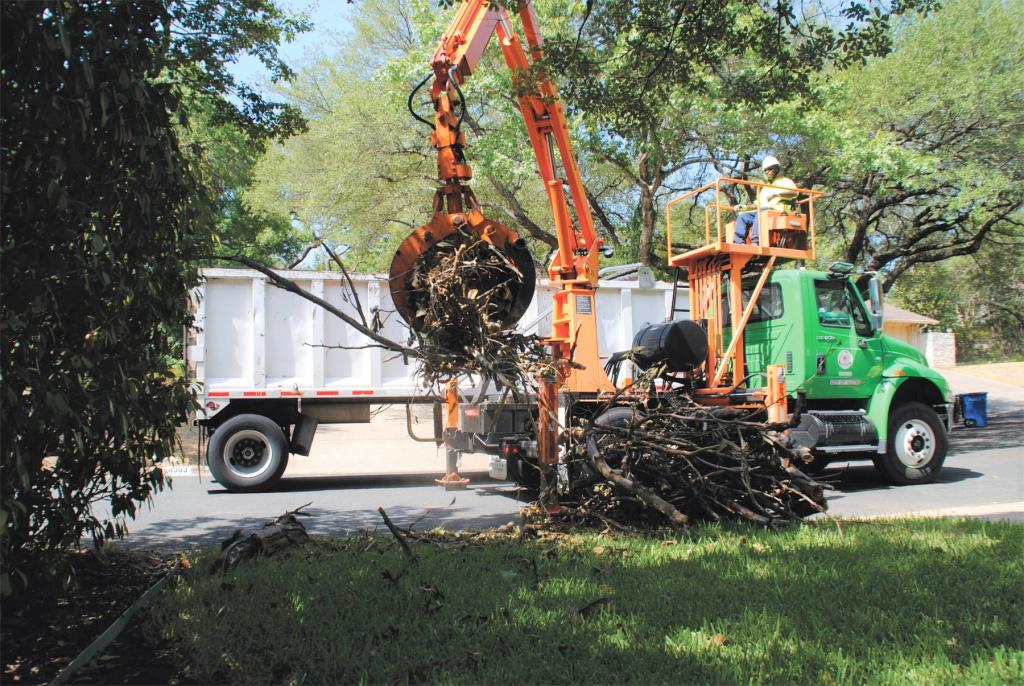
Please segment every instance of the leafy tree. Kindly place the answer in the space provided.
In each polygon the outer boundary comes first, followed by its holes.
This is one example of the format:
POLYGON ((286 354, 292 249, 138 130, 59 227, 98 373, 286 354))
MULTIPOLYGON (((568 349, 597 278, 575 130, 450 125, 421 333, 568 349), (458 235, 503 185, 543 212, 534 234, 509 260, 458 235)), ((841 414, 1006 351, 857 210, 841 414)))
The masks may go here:
POLYGON ((198 184, 174 130, 187 119, 181 95, 200 94, 213 106, 214 122, 233 122, 257 137, 293 130, 299 121, 294 110, 269 103, 234 83, 222 64, 240 51, 253 51, 274 66, 279 33, 291 25, 269 0, 68 3, 55 1, 2 4, 2 208, 0 330, 2 341, 2 471, 0 475, 0 545, 3 595, 26 583, 31 570, 49 571, 56 556, 86 533, 99 540, 124 533, 124 519, 166 482, 156 463, 173 449, 174 431, 195 399, 178 372, 176 341, 191 319, 184 296, 196 278, 188 263, 212 250, 207 191, 198 184))
MULTIPOLYGON (((305 226, 332 243, 343 246, 354 269, 386 270, 396 245, 414 228, 429 219, 436 182, 436 156, 429 144, 429 130, 415 123, 406 106, 412 88, 426 76, 435 45, 450 20, 450 13, 438 12, 436 0, 404 0, 398 3, 370 0, 362 4, 354 23, 353 38, 340 48, 338 55, 310 64, 281 92, 300 107, 310 122, 308 132, 270 150, 257 167, 258 183, 245 199, 262 210, 293 213, 305 226)), ((555 243, 545 194, 536 179, 533 159, 513 94, 512 80, 495 45, 491 47, 465 90, 470 106, 465 125, 472 131, 470 157, 475 175, 474 190, 490 217, 506 223, 535 242, 535 254, 542 254, 555 243)), ((433 116, 423 89, 413 104, 425 116, 433 116)))
POLYGON ((261 211, 292 214, 309 230, 331 242, 346 246, 353 269, 373 271, 386 270, 395 246, 411 229, 425 220, 432 189, 430 178, 431 159, 409 124, 403 108, 380 89, 366 89, 368 84, 340 73, 300 74, 296 90, 312 85, 308 94, 327 91, 321 105, 325 113, 311 115, 308 132, 270 149, 254 170, 259 183, 244 196, 247 203, 261 211))
POLYGON ((269 100, 252 85, 237 80, 229 68, 240 54, 255 55, 268 72, 273 82, 286 81, 294 76, 294 72, 277 54, 278 45, 283 40, 288 41, 311 27, 303 16, 294 16, 279 8, 273 0, 166 0, 168 23, 163 26, 166 45, 166 69, 160 76, 179 87, 177 91, 189 99, 190 110, 201 100, 200 106, 215 125, 230 122, 248 134, 252 140, 283 139, 304 129, 305 121, 299 108, 290 103, 269 100))
POLYGON ((892 298, 899 304, 913 310, 926 313, 940 322, 937 329, 956 333, 958 362, 985 361, 1024 357, 1024 246, 989 244, 973 255, 954 257, 941 262, 916 265, 908 270, 891 291, 892 298))
POLYGON ((744 179, 767 141, 762 137, 759 147, 747 147, 752 141, 735 135, 770 105, 815 98, 816 74, 827 68, 834 70, 889 51, 892 21, 905 13, 931 8, 931 1, 896 2, 883 11, 881 4, 843 3, 833 12, 805 13, 797 3, 750 0, 680 2, 642 0, 590 1, 572 24, 571 31, 561 31, 547 40, 545 70, 557 75, 567 105, 586 129, 586 151, 617 169, 631 184, 635 210, 637 259, 644 264, 656 264, 654 235, 660 223, 659 208, 668 195, 701 183, 712 170, 744 179))
POLYGON ((846 72, 840 79, 841 91, 826 116, 817 117, 820 167, 809 175, 826 183, 834 202, 825 206, 830 225, 840 232, 847 260, 884 273, 887 290, 911 268, 977 252, 988 241, 1024 243, 1021 209, 1024 205, 1024 103, 1019 94, 1024 78, 1024 44, 1018 30, 1024 18, 1024 6, 992 0, 955 0, 927 20, 912 23, 901 32, 893 55, 846 72))
MULTIPOLYGON (((719 158, 720 149, 708 147, 706 119, 727 111, 730 104, 754 110, 782 92, 788 99, 807 91, 812 71, 827 63, 844 63, 886 50, 890 13, 860 13, 853 4, 846 9, 851 25, 841 32, 795 15, 792 5, 753 2, 651 3, 576 2, 549 0, 535 4, 550 55, 537 71, 555 76, 575 117, 577 148, 599 230, 630 259, 655 262, 653 239, 663 198, 702 177, 719 158)), ((312 65, 287 92, 313 122, 311 132, 272 152, 259 167, 260 187, 252 202, 266 209, 288 209, 317 230, 346 245, 363 266, 385 267, 396 243, 425 219, 433 180, 433 153, 404 110, 407 93, 427 72, 432 51, 451 18, 430 0, 410 0, 398 3, 365 2, 354 35, 339 58, 312 65)), ((494 44, 464 90, 469 100, 470 158, 477 177, 476 190, 485 208, 535 242, 535 254, 554 246, 545 196, 537 185, 532 154, 513 97, 515 86, 494 44)), ((902 3, 895 12, 927 3, 902 3)))
POLYGON ((183 150, 188 154, 197 177, 212 201, 204 205, 201 219, 213 228, 216 240, 232 253, 245 255, 271 264, 286 265, 301 257, 303 248, 311 238, 309 234, 295 228, 287 214, 253 207, 244 200, 244 195, 253 184, 255 165, 269 145, 266 140, 253 137, 252 133, 230 121, 214 124, 216 117, 204 98, 192 98, 188 105, 188 124, 180 128, 183 150))

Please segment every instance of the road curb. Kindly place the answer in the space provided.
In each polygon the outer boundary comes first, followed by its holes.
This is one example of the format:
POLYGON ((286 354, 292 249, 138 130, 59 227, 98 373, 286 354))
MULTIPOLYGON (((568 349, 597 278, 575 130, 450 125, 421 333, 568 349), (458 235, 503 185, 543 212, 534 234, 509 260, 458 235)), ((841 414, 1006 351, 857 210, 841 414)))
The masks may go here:
POLYGON ((842 519, 867 520, 921 517, 928 518, 957 517, 1011 515, 1010 514, 1024 513, 1024 501, 1014 501, 1010 502, 958 507, 921 510, 854 517, 842 517, 842 519))
POLYGON ((74 673, 100 655, 116 640, 127 626, 132 618, 142 609, 149 604, 152 599, 183 567, 180 559, 174 567, 159 579, 134 602, 101 634, 95 639, 76 657, 58 673, 48 686, 59 686, 70 679, 74 673))

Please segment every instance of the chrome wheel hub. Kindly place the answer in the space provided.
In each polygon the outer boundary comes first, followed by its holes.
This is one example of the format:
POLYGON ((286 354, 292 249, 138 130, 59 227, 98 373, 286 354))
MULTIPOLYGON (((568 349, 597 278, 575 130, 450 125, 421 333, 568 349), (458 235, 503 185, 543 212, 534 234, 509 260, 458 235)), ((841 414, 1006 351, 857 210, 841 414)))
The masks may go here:
POLYGON ((273 457, 273 449, 270 443, 262 433, 254 430, 236 432, 227 442, 224 448, 224 464, 236 475, 250 478, 261 474, 269 468, 273 457))
POLYGON ((932 428, 924 421, 917 419, 911 419, 902 423, 897 429, 893 444, 896 455, 902 464, 908 467, 919 468, 928 463, 935 454, 936 446, 936 440, 932 428))

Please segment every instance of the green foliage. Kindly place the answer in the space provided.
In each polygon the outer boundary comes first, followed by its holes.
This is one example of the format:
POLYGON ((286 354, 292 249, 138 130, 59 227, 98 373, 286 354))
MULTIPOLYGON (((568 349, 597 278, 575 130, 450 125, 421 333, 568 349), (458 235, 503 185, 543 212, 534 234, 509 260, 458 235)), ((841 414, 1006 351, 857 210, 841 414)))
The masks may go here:
MULTIPOLYGON (((535 241, 534 252, 543 255, 554 242, 545 195, 537 180, 533 156, 513 95, 541 75, 554 76, 573 115, 572 131, 599 227, 624 261, 657 262, 659 210, 667 195, 706 173, 721 157, 722 147, 708 148, 710 121, 729 120, 731 107, 759 112, 766 101, 791 99, 810 92, 811 73, 827 64, 845 64, 889 49, 887 28, 894 16, 931 3, 901 3, 890 13, 860 13, 855 2, 845 7, 849 25, 840 32, 798 15, 789 3, 631 3, 548 0, 534 4, 549 56, 530 75, 510 75, 494 41, 464 89, 468 100, 469 159, 476 174, 475 190, 487 213, 535 241)), ((246 200, 267 211, 291 212, 316 233, 348 248, 350 258, 366 268, 385 269, 398 241, 427 218, 434 174, 434 158, 426 134, 404 110, 407 93, 428 73, 431 56, 452 15, 448 4, 439 12, 434 0, 407 0, 396 4, 377 1, 363 4, 352 38, 339 56, 310 66, 285 93, 313 120, 311 131, 270 152, 258 168, 259 185, 246 200)), ((422 92, 414 105, 431 117, 422 92)))
MULTIPOLYGON (((244 195, 244 202, 264 212, 293 214, 305 227, 335 244, 347 245, 350 265, 354 270, 386 271, 395 247, 411 228, 426 220, 432 189, 428 178, 431 160, 425 156, 401 104, 381 89, 367 90, 367 84, 340 73, 330 73, 328 113, 311 117, 307 132, 269 150, 255 168, 256 185, 244 195)), ((293 88, 299 91, 322 77, 301 74, 293 88)))
POLYGON ((449 534, 449 544, 414 543, 419 562, 404 562, 392 538, 322 539, 286 557, 248 561, 223 576, 205 571, 214 551, 205 554, 157 605, 151 630, 179 654, 191 680, 222 683, 504 683, 915 684, 1016 683, 1024 666, 1021 583, 1024 526, 980 521, 897 520, 844 524, 841 533, 831 521, 779 531, 707 527, 670 538, 587 534, 538 540, 449 534))
POLYGON ((51 2, 3 3, 2 113, 3 153, 0 332, 2 339, 2 456, 0 522, 3 595, 27 584, 34 571, 57 576, 60 554, 86 534, 99 541, 125 533, 125 521, 166 481, 157 463, 174 449, 175 429, 194 404, 194 395, 179 372, 181 331, 192 323, 186 296, 196 277, 189 265, 212 252, 213 203, 229 185, 207 189, 199 183, 177 136, 199 101, 211 127, 233 125, 252 140, 294 132, 300 123, 294 109, 269 103, 234 82, 224 65, 242 51, 256 52, 276 75, 286 75, 275 53, 279 36, 302 27, 281 14, 270 0, 170 0, 166 2, 51 2))
POLYGON ((883 271, 889 288, 910 268, 976 252, 989 240, 1021 244, 1024 200, 1024 138, 1020 123, 1024 117, 1024 103, 1019 96, 1024 79, 1024 45, 1018 30, 1024 19, 1024 8, 1018 3, 1003 3, 996 0, 955 0, 928 19, 909 23, 898 35, 894 54, 840 75, 835 99, 813 119, 816 140, 810 148, 820 154, 816 176, 829 190, 833 201, 825 205, 828 223, 841 233, 848 261, 883 271))
POLYGON ((714 0, 680 3, 663 0, 606 1, 576 4, 580 17, 575 33, 547 41, 549 68, 564 80, 563 95, 568 103, 601 125, 617 132, 647 130, 664 122, 667 107, 687 105, 679 100, 680 93, 712 96, 717 100, 759 108, 807 93, 814 75, 828 67, 852 64, 891 49, 890 23, 901 14, 933 7, 931 0, 894 3, 888 11, 859 2, 843 2, 825 12, 817 5, 812 12, 791 1, 733 0, 729 2, 714 0))
POLYGON ((289 214, 253 208, 242 197, 252 183, 253 167, 271 139, 282 140, 305 130, 306 120, 297 104, 269 100, 264 91, 236 80, 229 67, 242 52, 257 57, 268 74, 271 84, 289 81, 295 72, 277 56, 280 40, 290 40, 311 26, 303 16, 292 16, 276 6, 274 0, 173 0, 169 6, 171 16, 168 66, 161 77, 176 85, 182 100, 183 123, 179 131, 184 148, 209 199, 198 221, 208 224, 229 252, 243 254, 269 263, 288 264, 310 239, 310 232, 294 230, 289 214))
MULTIPOLYGON (((413 229, 429 219, 436 182, 436 156, 429 143, 430 129, 415 122, 406 107, 411 89, 426 76, 435 44, 451 19, 451 12, 438 12, 435 0, 409 0, 398 3, 370 0, 360 7, 353 36, 338 55, 307 65, 282 93, 301 106, 310 123, 307 132, 269 150, 256 168, 257 183, 244 199, 250 206, 269 212, 293 214, 305 227, 346 250, 346 259, 356 270, 385 271, 398 244, 413 229)), ((546 227, 550 213, 512 92, 511 78, 496 45, 492 45, 464 91, 469 101, 470 159, 475 175, 473 188, 489 216, 536 240, 534 252, 543 255, 554 239, 546 227)), ((413 103, 422 116, 433 118, 425 87, 413 103)))
POLYGON ((892 297, 899 305, 940 320, 937 329, 956 333, 957 361, 963 363, 1012 359, 1024 356, 1024 249, 1019 246, 989 245, 974 255, 957 257, 937 263, 916 265, 903 276, 891 292, 892 297))
POLYGON ((304 119, 296 106, 288 103, 267 101, 252 85, 238 82, 228 67, 241 53, 257 56, 274 82, 291 78, 294 72, 278 57, 277 50, 281 39, 289 40, 311 26, 304 18, 287 14, 271 0, 167 0, 170 23, 165 27, 168 31, 167 71, 162 75, 192 97, 203 100, 213 125, 230 123, 244 131, 254 140, 288 137, 304 129, 304 119))
POLYGON ((284 265, 295 259, 312 236, 294 228, 288 214, 251 207, 243 198, 253 182, 255 165, 268 146, 265 140, 254 138, 241 127, 230 121, 217 124, 207 98, 190 98, 187 106, 188 124, 180 128, 183 149, 188 153, 197 177, 210 199, 204 206, 199 220, 212 228, 217 240, 228 253, 245 255, 270 264, 284 265))
POLYGON ((568 107, 586 129, 586 151, 619 170, 630 182, 638 235, 635 258, 642 262, 655 265, 662 208, 668 198, 721 174, 745 179, 765 149, 772 149, 780 138, 764 112, 774 104, 816 102, 819 87, 815 75, 826 69, 835 71, 891 49, 891 25, 899 16, 932 8, 932 1, 895 3, 886 11, 857 2, 846 2, 824 9, 815 4, 813 13, 793 3, 752 0, 677 2, 643 0, 573 3, 574 17, 568 28, 546 36, 547 57, 542 68, 557 77, 568 107))
POLYGON ((175 428, 194 401, 184 382, 173 378, 170 361, 176 354, 172 334, 191 322, 184 295, 190 283, 182 264, 208 247, 208 236, 194 224, 196 186, 179 152, 170 115, 175 103, 171 85, 154 81, 164 67, 160 28, 169 20, 161 4, 97 4, 89 6, 4 3, 3 116, 4 142, 3 231, 3 452, 2 491, 4 575, 21 571, 31 555, 59 552, 86 532, 100 539, 123 533, 123 520, 165 482, 154 462, 171 452, 175 428), (104 501, 110 516, 91 510, 104 501))

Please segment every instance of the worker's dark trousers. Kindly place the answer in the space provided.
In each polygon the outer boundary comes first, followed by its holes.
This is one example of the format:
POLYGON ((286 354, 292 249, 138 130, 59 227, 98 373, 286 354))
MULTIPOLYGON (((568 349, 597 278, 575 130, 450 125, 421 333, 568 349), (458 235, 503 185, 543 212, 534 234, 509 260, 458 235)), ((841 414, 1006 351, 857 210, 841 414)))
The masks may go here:
POLYGON ((739 214, 736 218, 734 243, 745 243, 748 231, 751 231, 751 244, 757 244, 759 240, 757 212, 745 212, 739 214))

